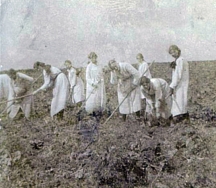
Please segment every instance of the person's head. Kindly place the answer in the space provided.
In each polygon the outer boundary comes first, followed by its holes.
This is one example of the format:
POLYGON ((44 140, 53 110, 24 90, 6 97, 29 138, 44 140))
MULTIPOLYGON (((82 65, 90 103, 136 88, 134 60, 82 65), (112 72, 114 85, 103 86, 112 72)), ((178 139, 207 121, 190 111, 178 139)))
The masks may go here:
POLYGON ((33 68, 36 69, 44 69, 45 65, 46 64, 38 61, 36 63, 35 61, 33 68))
POLYGON ((14 69, 10 69, 8 73, 8 74, 11 79, 15 80, 17 76, 16 75, 16 71, 14 69))
POLYGON ((91 52, 88 56, 88 57, 91 61, 93 63, 97 63, 97 54, 95 52, 91 52))
POLYGON ((70 60, 66 60, 64 64, 66 67, 67 68, 71 68, 72 66, 72 62, 70 60))
POLYGON ((45 70, 47 74, 50 74, 51 72, 51 65, 48 65, 46 64, 43 69, 45 70))
POLYGON ((169 48, 169 54, 173 57, 177 59, 181 54, 181 52, 180 48, 176 45, 171 45, 169 48))
POLYGON ((142 85, 144 89, 145 90, 149 90, 150 86, 150 79, 145 76, 144 76, 142 77, 141 77, 140 81, 140 85, 142 85))
POLYGON ((140 63, 144 61, 144 58, 142 54, 140 53, 138 53, 136 57, 136 58, 138 61, 140 63))
POLYGON ((109 68, 112 70, 118 70, 118 63, 114 60, 110 60, 108 64, 109 68))

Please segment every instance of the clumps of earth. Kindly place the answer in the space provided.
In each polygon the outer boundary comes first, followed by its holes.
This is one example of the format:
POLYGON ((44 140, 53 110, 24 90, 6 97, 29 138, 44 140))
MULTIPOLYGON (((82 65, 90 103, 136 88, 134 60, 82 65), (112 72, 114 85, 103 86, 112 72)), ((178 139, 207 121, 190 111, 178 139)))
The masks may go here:
MULTIPOLYGON (((64 120, 59 121, 51 119, 49 115, 51 95, 51 89, 44 93, 39 93, 35 98, 34 110, 31 121, 26 121, 21 114, 14 121, 9 123, 5 115, 1 115, 1 122, 2 128, 0 131, 0 173, 1 187, 71 187, 75 188, 82 187, 91 187, 154 188, 215 188, 216 182, 216 149, 215 145, 216 139, 215 135, 216 131, 216 105, 214 99, 216 96, 215 91, 216 87, 214 80, 216 73, 215 62, 190 62, 190 72, 189 111, 191 119, 191 123, 179 123, 173 126, 148 126, 137 120, 133 114, 129 115, 126 122, 123 122, 117 111, 107 124, 103 124, 107 118, 117 105, 116 90, 115 86, 109 85, 109 74, 106 72, 106 87, 109 100, 108 105, 109 109, 105 115, 97 114, 88 117, 82 109, 69 103, 64 115, 64 120), (205 79, 205 88, 201 83, 205 79)), ((171 77, 171 71, 167 64, 156 64, 150 68, 153 76, 163 78, 169 82, 171 77)), ((21 70, 24 72, 36 78, 41 74, 32 70, 21 70)), ((42 78, 32 87, 37 88, 42 84, 42 78)), ((1 105, 1 111, 5 108, 1 105)))

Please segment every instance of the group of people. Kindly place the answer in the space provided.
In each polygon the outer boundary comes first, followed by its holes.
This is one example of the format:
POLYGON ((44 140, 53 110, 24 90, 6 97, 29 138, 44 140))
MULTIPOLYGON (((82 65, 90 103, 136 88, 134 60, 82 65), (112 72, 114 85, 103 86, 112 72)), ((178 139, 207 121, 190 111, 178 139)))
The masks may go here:
MULTIPOLYGON (((188 117, 187 106, 187 95, 189 80, 189 67, 188 63, 181 55, 181 51, 178 46, 172 45, 169 49, 169 54, 173 56, 176 60, 171 63, 172 73, 172 81, 170 85, 164 80, 160 78, 152 78, 148 64, 141 53, 137 54, 138 67, 137 69, 129 63, 112 60, 108 61, 108 66, 110 73, 110 84, 117 84, 117 94, 119 106, 119 112, 125 122, 128 114, 135 113, 138 118, 144 113, 147 120, 151 120, 151 118, 179 121, 188 117)), ((0 98, 7 96, 8 101, 7 106, 7 113, 12 120, 21 109, 28 120, 29 119, 34 96, 39 92, 51 87, 53 88, 53 95, 50 113, 51 117, 57 117, 62 119, 64 114, 64 110, 68 101, 79 106, 84 105, 85 109, 88 114, 92 114, 99 111, 102 112, 106 110, 106 94, 103 68, 97 63, 97 53, 91 52, 88 57, 90 60, 86 68, 86 94, 84 88, 84 83, 81 77, 81 70, 72 66, 71 61, 66 60, 64 64, 67 70, 67 75, 59 68, 40 62, 34 63, 34 68, 43 70, 43 74, 44 82, 42 86, 36 90, 32 92, 32 85, 35 81, 32 77, 16 71, 12 69, 6 74, 0 74, 0 98)))

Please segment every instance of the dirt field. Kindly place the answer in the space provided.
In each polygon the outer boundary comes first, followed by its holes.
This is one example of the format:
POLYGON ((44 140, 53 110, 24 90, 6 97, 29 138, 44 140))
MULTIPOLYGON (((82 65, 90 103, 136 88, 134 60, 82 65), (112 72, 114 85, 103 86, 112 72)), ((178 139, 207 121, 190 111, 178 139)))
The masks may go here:
MULTIPOLYGON (((68 107, 64 115, 64 120, 60 121, 52 121, 49 114, 50 107, 51 91, 39 93, 35 98, 34 111, 31 121, 27 121, 22 118, 9 123, 5 115, 1 115, 1 124, 4 128, 0 130, 0 187, 16 188, 21 187, 50 188, 57 187, 66 188, 91 187, 154 188, 216 188, 216 125, 216 62, 190 62, 189 112, 191 120, 191 124, 180 123, 173 126, 153 126, 155 127, 144 126, 138 122, 133 114, 129 116, 127 122, 122 122, 117 112, 107 124, 103 125, 108 115, 92 117, 77 113, 81 110, 77 107, 68 107), (79 114, 84 118, 78 124, 76 119, 79 114)), ((156 63, 151 66, 152 77, 162 77, 170 83, 171 77, 171 71, 167 63, 159 64, 156 63)), ((107 97, 111 100, 108 104, 110 112, 117 106, 116 87, 109 84, 109 76, 111 75, 106 74, 107 97)), ((41 73, 30 70, 22 71, 36 78, 41 73)), ((33 88, 37 88, 43 83, 40 78, 33 88)), ((0 108, 1 112, 5 106, 1 105, 0 108)))

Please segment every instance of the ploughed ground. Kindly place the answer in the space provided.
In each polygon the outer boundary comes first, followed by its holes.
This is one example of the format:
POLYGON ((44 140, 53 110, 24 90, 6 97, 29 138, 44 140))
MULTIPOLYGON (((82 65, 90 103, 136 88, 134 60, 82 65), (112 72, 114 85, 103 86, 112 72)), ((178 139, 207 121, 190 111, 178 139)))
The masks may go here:
MULTIPOLYGON (((21 117, 17 117, 13 122, 9 123, 5 114, 1 115, 1 124, 3 128, 0 131, 0 187, 10 188, 27 187, 47 188, 60 187, 65 188, 70 187, 74 188, 79 187, 120 187, 125 188, 129 187, 170 188, 216 188, 216 182, 216 85, 216 62, 190 62, 189 112, 191 120, 191 124, 185 123, 179 123, 173 126, 145 126, 137 120, 132 113, 124 123, 120 117, 117 111, 109 122, 103 125, 108 115, 114 110, 117 105, 117 98, 116 87, 109 84, 109 74, 106 72, 106 82, 107 96, 109 100, 107 113, 102 116, 99 113, 94 116, 86 116, 85 112, 79 107, 68 104, 67 108, 64 115, 64 120, 58 121, 51 119, 49 113, 52 94, 51 90, 37 94, 34 100, 34 111, 30 122, 21 117), (77 121, 78 116, 82 121, 77 121)), ((171 71, 168 64, 155 64, 152 65, 151 70, 153 77, 162 77, 170 83, 171 79, 171 71)), ((40 72, 29 70, 21 70, 21 71, 34 77, 35 78, 39 76, 40 72)), ((42 78, 34 84, 33 89, 38 88, 43 82, 42 78)), ((4 111, 5 105, 1 105, 1 111, 4 111)))

